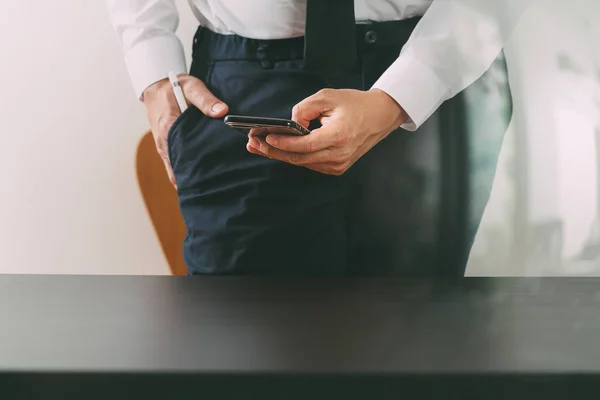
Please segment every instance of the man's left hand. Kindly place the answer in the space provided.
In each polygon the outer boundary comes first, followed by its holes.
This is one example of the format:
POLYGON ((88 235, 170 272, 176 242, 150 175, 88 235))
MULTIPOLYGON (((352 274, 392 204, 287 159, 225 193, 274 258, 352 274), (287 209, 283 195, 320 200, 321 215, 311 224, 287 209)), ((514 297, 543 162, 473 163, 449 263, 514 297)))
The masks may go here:
POLYGON ((250 152, 292 164, 302 166, 325 174, 342 175, 361 157, 380 141, 403 124, 406 118, 403 109, 386 93, 377 89, 366 91, 347 89, 336 90, 332 89, 324 89, 297 104, 292 111, 292 119, 307 127, 312 120, 319 119, 322 126, 305 136, 297 136, 270 134, 264 138, 257 136, 255 131, 250 132, 247 148, 250 152))

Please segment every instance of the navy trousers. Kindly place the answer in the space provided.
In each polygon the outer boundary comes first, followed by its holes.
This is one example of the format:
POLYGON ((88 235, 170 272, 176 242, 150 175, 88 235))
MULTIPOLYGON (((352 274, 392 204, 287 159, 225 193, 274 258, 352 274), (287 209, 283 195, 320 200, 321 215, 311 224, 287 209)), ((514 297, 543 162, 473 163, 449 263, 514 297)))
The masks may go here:
MULTIPOLYGON (((247 135, 225 125, 222 120, 208 117, 192 106, 179 117, 169 132, 169 154, 177 182, 180 207, 187 229, 183 250, 189 274, 320 275, 376 274, 430 270, 436 264, 434 240, 422 240, 423 235, 434 238, 435 234, 426 231, 437 215, 421 212, 428 205, 424 177, 407 167, 414 135, 404 131, 394 132, 358 162, 348 173, 341 176, 330 176, 249 153, 246 149, 247 135)), ((359 61, 348 75, 328 81, 307 70, 303 61, 303 38, 279 40, 255 40, 233 35, 219 35, 201 27, 195 34, 191 74, 203 80, 212 92, 230 106, 230 114, 290 118, 293 105, 324 88, 350 88, 367 90, 395 59, 417 23, 415 20, 359 25, 357 40, 360 54, 359 61)))

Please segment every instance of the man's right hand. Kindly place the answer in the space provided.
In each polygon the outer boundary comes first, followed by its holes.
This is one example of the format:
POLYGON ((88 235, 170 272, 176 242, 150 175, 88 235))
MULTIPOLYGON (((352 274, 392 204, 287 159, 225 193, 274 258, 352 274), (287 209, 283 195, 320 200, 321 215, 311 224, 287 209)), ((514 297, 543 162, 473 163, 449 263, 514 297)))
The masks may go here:
MULTIPOLYGON (((176 187, 175 177, 169 160, 167 139, 170 128, 181 113, 179 108, 170 82, 168 78, 157 82, 147 88, 143 93, 143 97, 157 150, 163 161, 170 181, 176 187)), ((212 94, 201 80, 189 75, 179 75, 178 79, 188 104, 192 104, 207 116, 217 118, 223 117, 228 112, 228 106, 212 94)))

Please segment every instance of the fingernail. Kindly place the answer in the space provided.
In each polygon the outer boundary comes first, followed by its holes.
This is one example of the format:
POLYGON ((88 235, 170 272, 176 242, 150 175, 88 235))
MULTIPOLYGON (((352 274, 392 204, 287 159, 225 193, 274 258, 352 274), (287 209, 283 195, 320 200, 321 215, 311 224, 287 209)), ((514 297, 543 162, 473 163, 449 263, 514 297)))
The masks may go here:
POLYGON ((213 105, 212 110, 215 113, 219 113, 223 111, 226 107, 225 104, 221 103, 217 103, 213 105))

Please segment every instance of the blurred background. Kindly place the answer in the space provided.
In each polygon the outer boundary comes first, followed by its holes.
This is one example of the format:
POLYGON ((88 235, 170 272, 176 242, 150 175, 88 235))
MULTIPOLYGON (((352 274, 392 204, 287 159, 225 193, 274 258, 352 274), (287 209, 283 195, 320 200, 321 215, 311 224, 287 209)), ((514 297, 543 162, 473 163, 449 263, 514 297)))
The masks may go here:
MULTIPOLYGON (((588 0, 560 1, 538 1, 522 21, 505 51, 513 100, 513 116, 503 142, 492 191, 471 252, 467 270, 469 275, 550 276, 573 275, 583 276, 600 274, 599 178, 600 168, 600 58, 600 30, 594 16, 600 15, 600 2, 588 0)), ((507 102, 499 95, 495 101, 507 102)))
MULTIPOLYGON (((3 130, 0 163, 0 273, 135 274, 170 274, 169 267, 137 186, 134 153, 149 127, 143 107, 134 96, 118 43, 109 22, 104 1, 59 0, 50 2, 42 1, 1 0, 0 5, 0 112, 3 130)), ((600 2, 593 0, 540 0, 522 21, 505 51, 513 100, 513 115, 502 145, 489 202, 486 197, 473 199, 473 207, 486 207, 468 262, 467 275, 600 275, 600 45, 600 29, 593 17, 600 15, 600 2)), ((503 107, 510 102, 511 93, 502 89, 502 75, 495 82, 493 70, 490 78, 468 92, 472 131, 503 122, 477 117, 486 114, 476 107, 503 107)), ((179 34, 190 61, 189 51, 196 23, 191 12, 182 13, 179 34)), ((491 180, 477 167, 496 158, 480 148, 471 162, 474 180, 491 180)), ((472 136, 470 146, 485 146, 485 137, 472 136)), ((175 1, 181 10, 188 6, 185 0, 175 1)))

